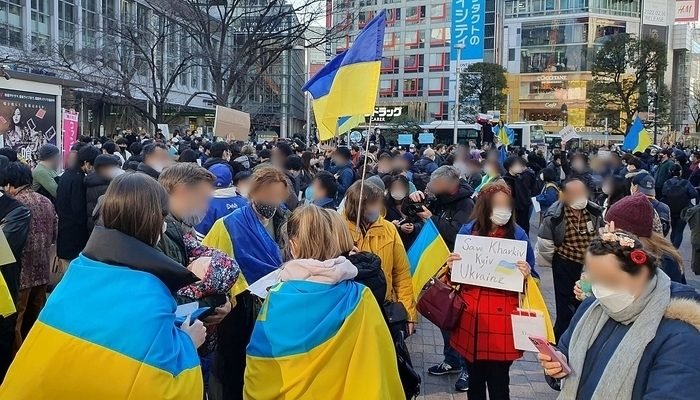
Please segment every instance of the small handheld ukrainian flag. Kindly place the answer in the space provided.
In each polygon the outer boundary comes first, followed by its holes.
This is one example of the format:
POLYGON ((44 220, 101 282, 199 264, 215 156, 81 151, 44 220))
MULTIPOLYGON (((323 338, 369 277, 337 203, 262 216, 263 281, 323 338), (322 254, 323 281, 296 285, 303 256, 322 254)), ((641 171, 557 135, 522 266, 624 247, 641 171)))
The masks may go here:
POLYGON ((313 107, 320 140, 329 140, 335 135, 340 122, 345 126, 347 121, 339 121, 340 118, 349 118, 359 122, 357 118, 374 112, 377 95, 383 50, 383 41, 386 22, 386 15, 383 9, 375 18, 371 20, 359 34, 350 49, 338 55, 325 66, 303 86, 302 90, 310 93, 313 99, 313 107))
POLYGON ((644 152, 652 143, 651 137, 645 128, 639 116, 636 116, 634 121, 622 144, 622 149, 633 153, 640 152, 644 152))
POLYGON ((415 298, 417 299, 420 294, 423 287, 439 270, 449 257, 450 251, 435 225, 430 218, 421 229, 415 241, 410 248, 407 253, 409 261, 415 298))

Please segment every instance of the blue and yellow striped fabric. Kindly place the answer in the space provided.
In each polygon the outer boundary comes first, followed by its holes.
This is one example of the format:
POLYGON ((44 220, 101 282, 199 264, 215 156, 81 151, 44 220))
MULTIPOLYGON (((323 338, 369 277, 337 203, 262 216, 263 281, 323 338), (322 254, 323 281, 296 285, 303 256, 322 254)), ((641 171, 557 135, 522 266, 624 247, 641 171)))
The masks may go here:
POLYGON ((401 399, 405 398, 398 373, 395 350, 387 327, 376 301, 368 288, 356 283, 347 281, 334 285, 304 281, 290 281, 279 284, 271 290, 255 325, 247 352, 247 365, 245 375, 245 398, 253 400, 286 399, 401 399))
POLYGON ((418 236, 407 253, 409 261, 415 299, 417 299, 420 294, 423 287, 438 271, 446 261, 449 256, 450 251, 432 220, 428 219, 420 231, 418 236))
POLYGON ((639 152, 643 152, 653 143, 651 138, 640 118, 636 116, 622 144, 622 149, 634 153, 639 152))
POLYGON ((327 140, 332 138, 335 134, 339 118, 354 116, 361 116, 373 113, 376 101, 380 75, 384 33, 386 22, 386 14, 383 9, 376 17, 371 20, 359 34, 350 49, 334 58, 306 83, 302 89, 309 92, 313 99, 313 107, 320 140, 327 140))
POLYGON ((148 273, 98 262, 82 255, 71 263, 66 274, 51 296, 16 357, 0 390, 0 398, 18 400, 66 399, 135 400, 165 399, 200 400, 203 395, 202 375, 196 350, 189 336, 175 325, 175 302, 167 287, 156 277, 148 273))

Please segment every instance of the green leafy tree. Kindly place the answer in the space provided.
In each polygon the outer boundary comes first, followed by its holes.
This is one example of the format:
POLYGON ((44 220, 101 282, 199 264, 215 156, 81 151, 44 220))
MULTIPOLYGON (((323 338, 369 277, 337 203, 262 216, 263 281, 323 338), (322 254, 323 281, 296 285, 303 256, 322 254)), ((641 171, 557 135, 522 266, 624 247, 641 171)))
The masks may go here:
POLYGON ((627 133, 635 115, 640 111, 655 111, 657 124, 668 118, 669 90, 663 83, 663 73, 667 65, 666 44, 658 39, 648 37, 638 38, 627 33, 610 36, 597 54, 592 68, 593 81, 588 93, 589 109, 599 120, 606 117, 611 121, 619 121, 619 124, 611 125, 614 131, 627 133), (651 104, 655 106, 657 110, 649 110, 651 104))
POLYGON ((462 72, 460 85, 460 95, 461 103, 469 103, 470 99, 478 100, 478 111, 484 113, 491 110, 504 110, 507 102, 507 96, 504 91, 507 87, 506 70, 498 64, 479 62, 470 65, 466 70, 462 72))

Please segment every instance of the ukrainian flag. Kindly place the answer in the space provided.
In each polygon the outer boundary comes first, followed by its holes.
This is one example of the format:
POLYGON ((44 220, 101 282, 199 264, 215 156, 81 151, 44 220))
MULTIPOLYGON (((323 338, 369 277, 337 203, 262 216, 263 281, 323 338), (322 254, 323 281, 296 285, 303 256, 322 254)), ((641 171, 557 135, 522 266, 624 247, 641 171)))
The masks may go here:
POLYGON ((501 144, 507 146, 512 144, 514 140, 514 132, 511 128, 506 128, 503 121, 499 121, 498 125, 492 129, 501 144))
POLYGON ((645 128, 639 116, 636 116, 634 121, 622 144, 622 149, 633 153, 640 152, 644 152, 652 143, 651 137, 645 128))
POLYGON ((414 242, 407 253, 410 265, 410 271, 412 278, 414 295, 417 299, 420 294, 423 287, 438 271, 446 261, 449 256, 450 251, 432 220, 428 219, 425 223, 414 242))
POLYGON ((383 42, 386 19, 385 11, 383 9, 360 33, 350 49, 338 55, 321 69, 318 73, 305 84, 302 90, 310 93, 313 99, 313 109, 319 133, 319 140, 324 141, 332 138, 335 134, 339 118, 351 116, 361 116, 373 113, 377 95, 383 50, 383 42))
MULTIPOLYGON (((353 116, 342 117, 338 119, 338 130, 336 134, 341 135, 349 131, 365 121, 364 115, 359 115, 353 116)), ((335 133, 332 134, 335 135, 335 133)))
POLYGON ((154 275, 133 269, 97 262, 82 255, 71 263, 66 274, 51 296, 18 353, 0 389, 0 399, 27 400, 83 399, 118 400, 140 400, 153 399, 188 400, 203 399, 203 385, 199 359, 194 345, 188 334, 175 326, 175 302, 167 286, 154 275))
POLYGON ((254 400, 289 399, 405 399, 398 371, 396 355, 391 337, 376 300, 368 288, 351 281, 344 281, 333 285, 308 281, 286 281, 272 288, 258 317, 247 350, 244 391, 244 398, 254 400))

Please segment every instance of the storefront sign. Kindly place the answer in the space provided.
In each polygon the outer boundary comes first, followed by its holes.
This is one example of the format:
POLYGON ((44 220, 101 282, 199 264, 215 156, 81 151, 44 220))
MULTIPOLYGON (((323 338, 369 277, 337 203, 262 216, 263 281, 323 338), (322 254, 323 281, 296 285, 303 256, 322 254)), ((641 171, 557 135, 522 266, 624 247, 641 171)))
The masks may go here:
POLYGON ((372 119, 373 122, 392 122, 393 119, 401 116, 407 114, 408 106, 378 106, 374 108, 374 113, 372 119))
POLYGON ((558 106, 558 104, 556 103, 544 103, 544 106, 547 108, 557 108, 558 106))
POLYGON ((568 76, 564 75, 541 75, 537 77, 538 82, 539 81, 545 81, 549 82, 562 81, 566 81, 568 76))
POLYGON ((698 0, 677 0, 676 4, 675 23, 693 22, 697 22, 699 17, 698 12, 698 0))
POLYGON ((14 149, 23 160, 33 167, 38 159, 38 150, 45 143, 57 144, 56 118, 58 110, 55 96, 35 93, 2 89, 0 93, 0 133, 3 137, 4 146, 14 149))
POLYGON ((452 41, 451 56, 451 60, 481 60, 483 59, 484 51, 485 9, 485 0, 454 0, 452 6, 452 14, 451 37, 452 41), (458 43, 464 44, 461 54, 458 58, 458 50, 454 45, 458 43))
POLYGON ((62 109, 62 129, 63 135, 62 142, 64 158, 64 162, 66 160, 71 148, 78 138, 79 113, 71 110, 62 109))

